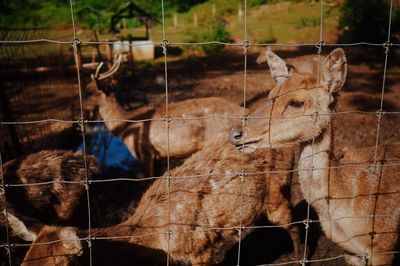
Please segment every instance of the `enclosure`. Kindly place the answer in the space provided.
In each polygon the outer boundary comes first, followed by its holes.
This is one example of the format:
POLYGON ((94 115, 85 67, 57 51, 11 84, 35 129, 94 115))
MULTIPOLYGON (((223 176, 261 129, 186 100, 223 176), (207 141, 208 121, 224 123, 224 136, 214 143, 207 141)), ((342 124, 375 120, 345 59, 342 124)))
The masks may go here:
MULTIPOLYGON (((213 175, 211 168, 183 172, 186 164, 207 165, 210 159, 216 165, 224 160, 201 152, 232 149, 233 145, 227 142, 231 126, 213 134, 224 137, 217 143, 190 143, 198 150, 179 156, 173 154, 186 134, 174 135, 176 127, 190 127, 202 123, 201 131, 210 123, 213 130, 218 125, 242 125, 245 131, 248 120, 269 119, 270 115, 253 118, 249 114, 266 104, 269 92, 276 85, 266 61, 261 58, 268 48, 295 67, 312 60, 316 77, 320 78, 324 59, 334 48, 343 48, 347 61, 347 75, 345 84, 335 102, 332 152, 330 156, 338 161, 355 148, 373 147, 371 166, 382 167, 386 162, 377 158, 378 146, 394 144, 400 140, 400 71, 399 64, 400 0, 279 1, 232 1, 220 0, 198 1, 116 1, 112 5, 101 1, 48 1, 3 2, 0 23, 0 129, 1 201, 2 207, 0 249, 1 265, 20 265, 31 246, 55 246, 63 240, 25 241, 14 232, 7 215, 15 211, 13 192, 21 190, 25 201, 31 195, 23 189, 47 188, 58 184, 67 190, 81 185, 83 193, 74 219, 61 223, 35 217, 41 224, 77 227, 85 232, 79 236, 83 254, 74 254, 82 265, 182 265, 170 253, 170 243, 174 235, 171 213, 179 207, 170 205, 172 183, 182 179, 190 186, 209 174, 211 188, 213 175), (165 230, 157 234, 165 236, 166 249, 155 255, 145 245, 138 247, 130 242, 153 235, 93 235, 94 230, 120 224, 142 207, 141 199, 154 182, 165 182, 168 222, 165 230), (72 180, 12 180, 5 163, 43 150, 81 151, 84 175, 72 180), (98 130, 107 128, 123 142, 140 146, 139 153, 128 148, 107 154, 98 150, 112 144, 95 143, 98 130), (180 107, 173 104, 188 100, 208 99, 210 97, 221 98, 239 107, 233 112, 211 113, 212 107, 193 104, 180 107), (97 156, 100 172, 94 179, 89 172, 90 153, 116 159, 130 152, 136 157, 118 168, 116 164, 106 164, 97 156), (110 110, 108 119, 101 116, 101 98, 112 95, 120 111, 110 110), (156 146, 150 138, 151 122, 161 131, 153 133, 166 148, 146 157, 148 152, 156 146), (118 64, 110 82, 101 82, 101 77, 118 64), (137 17, 122 12, 133 3, 138 13, 137 17), (116 13, 121 19, 118 24, 112 19, 116 13)), ((252 225, 247 225, 238 217, 239 223, 230 227, 193 225, 191 231, 185 231, 185 240, 191 242, 199 231, 215 231, 216 238, 223 239, 224 232, 235 232, 235 242, 218 265, 344 265, 347 251, 322 231, 318 215, 300 188, 298 163, 302 147, 298 144, 292 147, 293 163, 289 169, 279 169, 279 163, 291 161, 289 156, 278 159, 272 156, 263 158, 272 165, 264 174, 287 174, 290 178, 290 185, 281 190, 291 203, 293 218, 290 224, 278 225, 262 214, 252 225), (297 259, 289 256, 294 247, 287 229, 289 225, 299 229, 305 251, 297 259)), ((243 151, 242 164, 230 167, 228 162, 221 171, 233 175, 240 182, 237 198, 242 199, 246 179, 259 172, 258 168, 243 163, 246 157, 243 151)), ((395 255, 393 265, 398 265, 400 249, 397 243, 397 248, 383 251, 395 255)), ((20 217, 29 216, 29 205, 18 209, 20 217)), ((393 214, 379 215, 372 213, 366 218, 376 220, 393 214)), ((377 201, 381 194, 379 190, 368 195, 377 201)), ((349 168, 364 166, 365 162, 357 162, 349 168)), ((390 162, 389 167, 396 167, 400 162, 390 162)), ((222 248, 210 244, 209 250, 222 248)), ((222 197, 215 204, 224 204, 222 197)), ((50 193, 64 193, 56 189, 50 193)), ((375 233, 372 227, 371 242, 375 233)))

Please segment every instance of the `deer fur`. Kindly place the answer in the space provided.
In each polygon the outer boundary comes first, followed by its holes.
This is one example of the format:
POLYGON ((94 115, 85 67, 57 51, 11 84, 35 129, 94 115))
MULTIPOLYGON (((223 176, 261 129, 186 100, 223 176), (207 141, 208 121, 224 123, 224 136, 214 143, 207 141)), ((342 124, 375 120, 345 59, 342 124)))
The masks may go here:
POLYGON ((336 160, 332 153, 333 116, 336 96, 344 84, 347 72, 347 64, 344 51, 339 48, 331 52, 321 65, 320 79, 314 74, 307 74, 295 72, 289 73, 284 61, 271 51, 267 52, 268 63, 273 77, 277 82, 276 86, 270 91, 267 103, 251 115, 245 129, 241 126, 234 127, 231 132, 231 142, 238 148, 250 153, 264 147, 277 148, 301 144, 301 155, 298 163, 300 184, 304 197, 317 211, 322 228, 328 238, 342 247, 350 254, 346 256, 346 261, 352 265, 391 265, 399 236, 400 200, 400 181, 398 177, 400 166, 392 163, 400 162, 400 144, 378 147, 376 158, 374 148, 352 149, 345 151, 342 160, 336 160), (253 117, 266 116, 266 119, 250 119, 253 117))
POLYGON ((150 176, 154 176, 154 157, 160 157, 164 158, 168 155, 172 158, 186 158, 195 152, 200 150, 212 141, 219 138, 227 138, 226 133, 236 122, 232 119, 220 117, 212 117, 210 116, 240 117, 242 114, 242 109, 239 105, 222 98, 214 97, 191 99, 174 103, 169 103, 168 108, 169 109, 168 116, 172 119, 169 125, 169 146, 167 140, 167 129, 165 121, 162 119, 166 118, 166 106, 163 104, 156 104, 138 107, 131 111, 126 111, 118 101, 114 92, 115 82, 109 74, 107 79, 97 79, 93 76, 93 82, 89 85, 87 90, 93 92, 93 88, 97 88, 97 92, 99 112, 109 130, 113 133, 121 138, 128 148, 133 156, 135 156, 144 168, 145 175, 150 176), (142 121, 133 123, 124 121, 114 121, 117 120, 141 120, 144 119, 151 119, 152 121, 142 121))
MULTIPOLYGON (((77 219, 79 215, 82 201, 82 198, 86 196, 84 184, 73 184, 59 183, 35 185, 27 185, 33 183, 37 183, 53 181, 75 181, 84 180, 85 176, 84 160, 83 153, 58 150, 45 150, 39 152, 17 158, 6 162, 3 166, 3 174, 5 186, 6 203, 2 194, 0 198, 0 208, 4 213, 7 206, 7 212, 10 216, 19 218, 12 219, 9 223, 13 223, 13 227, 18 229, 9 232, 10 240, 14 243, 19 238, 29 241, 33 240, 33 231, 28 232, 26 226, 22 223, 18 223, 18 219, 23 219, 25 224, 29 224, 29 228, 38 228, 39 221, 48 224, 75 225, 87 225, 87 218, 77 219), (8 186, 10 185, 25 185, 27 186, 8 186)), ((87 155, 88 178, 93 179, 97 174, 97 166, 94 158, 87 155)), ((4 215, 0 214, 0 243, 3 244, 7 242, 6 220, 4 215)), ((10 250, 15 264, 18 260, 17 256, 21 256, 22 249, 18 247, 14 247, 10 250)), ((0 261, 6 261, 8 256, 5 252, 0 252, 0 261)))
MULTIPOLYGON (((38 183, 54 181, 81 181, 85 180, 85 171, 83 153, 57 150, 46 150, 35 153, 14 159, 5 163, 3 170, 4 182, 9 185, 16 184, 26 185, 27 186, 7 186, 5 190, 6 194, 7 205, 11 205, 13 210, 24 215, 41 220, 49 224, 72 223, 72 219, 78 205, 83 195, 85 195, 85 188, 83 183, 76 184, 56 183, 41 185, 27 185, 33 183, 38 183)), ((92 179, 97 173, 97 166, 94 158, 87 155, 88 178, 92 179)), ((4 200, 1 205, 2 209, 4 208, 4 200)))
MULTIPOLYGON (((168 183, 168 174, 164 174, 165 178, 156 180, 144 194, 135 212, 123 223, 105 228, 92 228, 91 233, 96 238, 126 236, 121 239, 132 244, 144 246, 155 250, 170 251, 171 261, 181 262, 193 265, 207 265, 216 264, 222 261, 226 252, 238 241, 238 226, 252 226, 261 216, 266 215, 271 222, 288 228, 296 248, 300 241, 296 226, 289 226, 292 220, 291 211, 288 200, 283 196, 282 191, 288 184, 288 174, 267 173, 264 171, 279 170, 289 170, 291 166, 292 151, 288 150, 277 151, 261 150, 253 154, 244 154, 229 146, 228 141, 219 141, 206 146, 200 151, 192 155, 180 166, 170 171, 170 183, 168 183), (248 175, 243 176, 243 183, 239 175, 243 166, 248 175), (168 245, 168 236, 171 237, 168 245)), ((61 264, 68 265, 77 257, 84 244, 80 239, 85 238, 89 232, 72 228, 52 227, 44 226, 35 234, 41 237, 35 238, 34 244, 48 241, 59 240, 56 245, 32 245, 25 259, 25 265, 53 265, 60 258, 60 254, 65 254, 61 264), (72 258, 69 254, 75 254, 72 258)), ((243 238, 253 230, 248 228, 241 231, 243 238)))

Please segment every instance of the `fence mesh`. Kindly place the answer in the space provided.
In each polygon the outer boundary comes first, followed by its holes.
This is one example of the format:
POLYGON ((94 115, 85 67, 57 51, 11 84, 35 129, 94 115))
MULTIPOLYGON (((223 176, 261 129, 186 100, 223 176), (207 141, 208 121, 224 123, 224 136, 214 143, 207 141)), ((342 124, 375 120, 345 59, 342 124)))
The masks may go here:
MULTIPOLYGON (((54 127, 59 128, 74 126, 80 129, 82 137, 85 172, 85 176, 80 180, 67 181, 63 180, 19 184, 7 183, 4 177, 3 169, 4 159, 15 155, 10 156, 5 146, 0 153, 1 193, 3 198, 4 212, 7 218, 7 208, 6 189, 12 187, 41 186, 52 184, 84 184, 86 192, 88 216, 87 226, 88 230, 87 236, 80 237, 80 241, 86 241, 89 249, 89 265, 93 265, 92 243, 97 240, 126 239, 149 237, 162 234, 166 236, 167 242, 167 252, 166 266, 172 262, 171 253, 171 239, 174 235, 171 226, 171 182, 175 179, 187 179, 187 181, 205 176, 209 177, 227 175, 227 173, 209 173, 177 176, 172 176, 170 172, 172 167, 170 163, 170 146, 174 144, 170 137, 170 129, 174 120, 179 121, 204 120, 218 118, 240 121, 245 133, 248 119, 260 120, 281 117, 267 116, 248 116, 247 97, 248 52, 251 47, 308 47, 315 48, 318 57, 317 80, 316 88, 320 85, 322 54, 329 47, 350 47, 354 46, 383 48, 383 57, 384 61, 379 106, 377 110, 366 111, 354 110, 329 113, 321 113, 315 112, 315 121, 322 116, 336 117, 354 114, 366 116, 376 116, 376 129, 372 173, 379 173, 385 168, 400 166, 400 162, 393 161, 382 164, 379 160, 378 151, 382 127, 382 118, 399 115, 400 111, 385 111, 384 99, 385 95, 388 63, 391 49, 398 47, 400 44, 391 42, 391 28, 393 8, 393 0, 390 1, 390 10, 388 10, 388 37, 384 43, 359 42, 353 43, 329 43, 324 41, 324 1, 320 0, 320 15, 319 40, 315 43, 299 43, 295 44, 275 43, 250 43, 248 36, 247 0, 243 0, 244 16, 243 41, 229 43, 216 41, 204 42, 176 42, 168 39, 164 7, 165 3, 161 0, 162 12, 162 41, 149 43, 161 47, 163 55, 163 77, 165 93, 165 117, 153 119, 130 119, 92 120, 85 116, 83 96, 84 83, 80 65, 79 56, 84 46, 115 44, 110 41, 89 41, 79 39, 74 19, 74 3, 70 0, 70 4, 72 23, 72 33, 69 41, 48 38, 48 29, 43 29, 35 33, 26 34, 22 31, 17 33, 7 32, 1 35, 0 44, 8 49, 0 49, 4 54, 0 55, 3 59, 12 60, 10 53, 20 53, 27 46, 34 44, 46 44, 72 48, 76 72, 76 78, 75 83, 72 87, 75 92, 67 92, 71 95, 79 96, 78 112, 74 111, 63 113, 64 109, 60 109, 60 114, 49 113, 48 118, 43 119, 28 112, 25 116, 14 113, 7 115, 2 114, 1 121, 1 136, 5 137, 16 133, 4 133, 11 126, 22 128, 17 132, 22 132, 26 126, 28 138, 24 151, 33 151, 28 147, 39 138, 33 132, 32 126, 54 127), (175 46, 202 46, 217 44, 242 48, 243 60, 243 111, 241 116, 227 115, 214 115, 194 117, 172 117, 169 108, 170 104, 169 75, 169 70, 168 51, 175 46), (136 179, 119 177, 99 179, 89 179, 86 146, 86 125, 104 122, 121 122, 132 124, 155 121, 165 123, 167 148, 166 155, 166 173, 162 176, 148 176, 136 179), (168 229, 164 232, 151 234, 116 236, 92 236, 91 207, 91 186, 97 183, 105 183, 121 181, 137 182, 162 179, 166 182, 168 202, 168 229)), ((283 265, 315 263, 339 260, 345 258, 344 254, 330 257, 313 259, 308 259, 309 229, 311 224, 337 221, 347 219, 363 219, 372 220, 371 239, 372 251, 374 247, 374 237, 377 233, 375 228, 377 219, 390 218, 397 218, 396 213, 380 214, 375 213, 380 192, 381 175, 379 175, 378 184, 378 190, 370 194, 374 207, 375 212, 365 216, 347 214, 339 218, 330 218, 326 220, 313 220, 310 214, 311 208, 311 203, 307 202, 307 214, 306 219, 283 225, 259 225, 245 226, 240 216, 240 223, 232 227, 221 227, 199 228, 184 233, 194 236, 197 231, 217 231, 232 230, 237 231, 238 248, 236 264, 240 265, 243 254, 242 243, 242 234, 244 230, 270 228, 286 228, 290 226, 304 226, 305 231, 304 246, 304 252, 301 259, 267 265, 283 265)), ((279 169, 260 172, 246 172, 245 163, 245 154, 242 152, 241 171, 235 174, 240 180, 241 187, 239 196, 241 200, 240 213, 242 213, 243 203, 243 185, 245 179, 263 173, 272 174, 297 173, 303 171, 314 173, 314 171, 340 169, 354 169, 371 167, 370 163, 362 162, 337 165, 321 168, 316 167, 286 170, 279 169)), ((5 218, 7 239, 1 246, 8 254, 8 264, 13 265, 11 248, 16 247, 29 247, 33 245, 50 245, 63 240, 35 243, 11 243, 9 224, 5 218)), ((371 254, 398 254, 399 250, 390 250, 371 254)), ((124 43, 120 45, 131 47, 148 45, 150 44, 128 44, 124 43)), ((12 103, 13 95, 1 95, 3 99, 11 99, 8 104, 12 103)), ((307 192, 310 199, 312 182, 310 178, 309 186, 307 192)), ((313 136, 312 143, 313 150, 316 139, 313 136)), ((312 165, 314 165, 314 152, 312 152, 312 165)), ((362 260, 364 255, 357 254, 362 260)), ((315 101, 319 102, 317 93, 315 101)), ((53 81, 45 86, 50 86, 53 81)), ((4 85, 12 86, 13 83, 4 85)), ((69 83, 72 77, 68 77, 69 83)), ((47 53, 46 48, 43 53, 47 53)), ((32 95, 27 98, 37 96, 32 95)), ((317 130, 314 126, 313 131, 317 130)))

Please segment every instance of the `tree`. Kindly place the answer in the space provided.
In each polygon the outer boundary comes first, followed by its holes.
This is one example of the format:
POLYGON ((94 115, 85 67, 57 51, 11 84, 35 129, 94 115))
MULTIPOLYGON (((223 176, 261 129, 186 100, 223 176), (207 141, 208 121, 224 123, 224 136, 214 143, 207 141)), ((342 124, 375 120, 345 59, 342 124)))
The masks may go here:
POLYGON ((339 28, 343 30, 343 33, 340 39, 347 42, 352 41, 380 42, 384 43, 387 39, 387 33, 389 17, 389 6, 388 1, 382 0, 346 0, 341 9, 341 13, 339 21, 339 28))

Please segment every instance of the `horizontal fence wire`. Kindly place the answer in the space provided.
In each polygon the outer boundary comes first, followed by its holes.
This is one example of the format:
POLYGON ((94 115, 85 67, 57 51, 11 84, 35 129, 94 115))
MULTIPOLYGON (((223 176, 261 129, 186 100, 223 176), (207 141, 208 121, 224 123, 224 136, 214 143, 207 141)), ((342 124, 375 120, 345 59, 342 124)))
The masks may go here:
MULTIPOLYGON (((352 111, 343 111, 332 113, 318 113, 318 116, 337 116, 351 114, 369 115, 382 116, 387 116, 400 115, 400 111, 368 111, 354 110, 352 111)), ((50 118, 52 119, 45 119, 26 121, 1 121, 0 125, 27 125, 31 124, 52 123, 82 124, 82 120, 70 120, 56 119, 50 118)), ((136 120, 132 119, 114 119, 84 120, 84 124, 91 124, 113 122, 117 123, 120 122, 133 123, 154 122, 165 122, 165 118, 150 118, 148 119, 140 119, 136 120)), ((186 121, 203 120, 221 118, 219 119, 234 120, 243 120, 243 116, 207 115, 208 116, 184 117, 177 117, 171 116, 168 118, 172 121, 186 121)), ((271 116, 267 115, 259 116, 246 116, 246 120, 254 120, 271 119, 269 118, 287 120, 294 119, 302 117, 314 117, 315 113, 307 114, 284 117, 280 116, 271 116)))
MULTIPOLYGON (((242 172, 212 172, 214 173, 209 173, 190 175, 161 176, 137 178, 130 178, 94 179, 90 180, 90 183, 103 183, 120 181, 135 182, 162 179, 193 179, 206 177, 227 176, 238 176, 244 173, 242 172)), ((371 169, 375 166, 374 163, 354 162, 326 167, 322 167, 296 168, 288 170, 282 169, 270 170, 255 172, 246 172, 246 176, 251 176, 269 174, 284 174, 291 173, 314 170, 324 170, 343 169, 350 168, 359 169, 366 168, 371 169)), ((24 183, 5 183, 3 187, 22 187, 35 186, 57 184, 83 184, 87 181, 83 180, 68 181, 66 180, 53 180, 51 181, 40 182, 24 183)), ((400 166, 400 161, 389 161, 378 165, 382 168, 387 168, 400 166)), ((400 194, 400 190, 399 192, 392 192, 400 194)))
MULTIPOLYGON (((154 45, 152 46, 162 46, 162 41, 156 42, 155 40, 154 42, 150 41, 145 43, 129 43, 118 41, 90 41, 80 40, 80 45, 95 45, 108 44, 106 45, 118 44, 118 46, 134 47, 154 45)), ((338 47, 365 46, 382 47, 392 46, 395 47, 400 47, 400 43, 385 42, 381 43, 364 42, 342 43, 335 43, 323 42, 321 46, 338 47)), ((0 40, 0 44, 28 44, 41 43, 60 44, 73 45, 73 40, 69 41, 65 41, 52 39, 32 39, 30 40, 0 40)), ((243 47, 243 43, 231 42, 210 41, 208 42, 174 42, 172 41, 167 44, 170 46, 196 46, 215 45, 219 45, 234 46, 243 47)), ((277 47, 313 47, 321 45, 321 42, 311 43, 294 43, 296 44, 288 43, 253 43, 249 42, 248 46, 262 47, 266 46, 277 47)))

